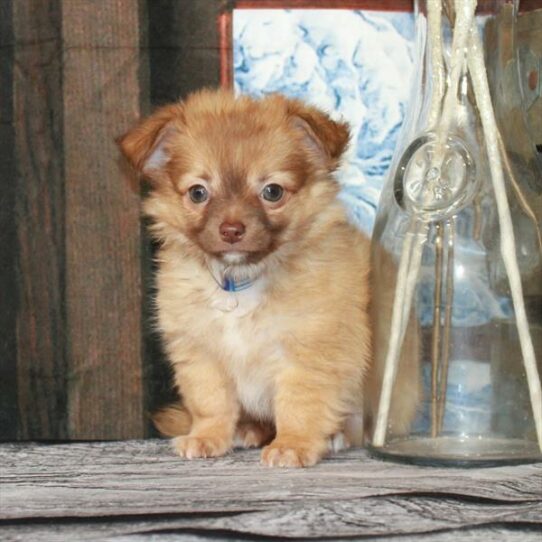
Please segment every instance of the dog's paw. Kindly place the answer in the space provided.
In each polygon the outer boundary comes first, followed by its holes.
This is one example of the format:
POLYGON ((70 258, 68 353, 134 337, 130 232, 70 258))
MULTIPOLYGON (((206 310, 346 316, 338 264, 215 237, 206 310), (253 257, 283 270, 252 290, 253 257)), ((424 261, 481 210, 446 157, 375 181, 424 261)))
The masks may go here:
POLYGON ((172 445, 174 449, 180 457, 188 459, 218 457, 223 455, 228 452, 231 446, 226 440, 222 438, 189 436, 180 436, 172 439, 172 445))
POLYGON ((265 425, 252 422, 246 422, 238 425, 236 432, 234 443, 234 447, 247 448, 258 448, 268 443, 273 438, 274 432, 273 428, 269 425, 265 425))
POLYGON ((261 459, 261 464, 271 467, 292 467, 296 468, 313 466, 320 460, 323 454, 319 447, 294 446, 290 443, 283 443, 276 440, 262 450, 261 459))

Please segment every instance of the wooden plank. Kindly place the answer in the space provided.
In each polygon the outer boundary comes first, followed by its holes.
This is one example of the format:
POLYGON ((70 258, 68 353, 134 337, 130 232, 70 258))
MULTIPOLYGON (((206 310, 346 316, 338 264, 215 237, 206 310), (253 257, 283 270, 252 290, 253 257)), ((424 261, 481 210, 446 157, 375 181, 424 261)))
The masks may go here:
POLYGON ((292 510, 285 506, 270 513, 256 513, 238 514, 220 518, 195 514, 191 517, 181 518, 148 517, 134 518, 55 521, 54 526, 51 521, 0 524, 0 533, 4 540, 14 541, 50 542, 54 540, 93 540, 136 541, 207 540, 211 539, 230 540, 261 540, 263 531, 268 539, 279 540, 296 539, 302 533, 303 539, 346 541, 366 540, 375 536, 380 540, 402 542, 454 542, 467 540, 489 542, 539 542, 542 532, 540 525, 530 519, 528 524, 520 524, 524 517, 522 512, 514 519, 515 508, 507 507, 499 512, 496 507, 492 507, 493 514, 483 513, 471 524, 461 514, 477 515, 478 506, 472 503, 466 506, 467 512, 454 502, 441 501, 452 519, 448 521, 440 520, 441 529, 437 528, 438 522, 425 519, 419 524, 420 515, 418 509, 423 509, 428 516, 442 512, 441 508, 432 509, 433 502, 427 499, 401 500, 394 498, 364 500, 353 505, 354 511, 322 504, 319 508, 298 506, 292 510), (488 521, 492 522, 488 526, 483 522, 488 521), (460 523, 459 528, 453 523, 460 523))
POLYGON ((108 443, 93 443, 47 446, 33 444, 0 445, 1 485, 0 529, 18 539, 45 540, 53 517, 59 539, 84 539, 83 534, 91 529, 93 536, 174 533, 181 534, 196 533, 308 538, 411 535, 448 530, 456 533, 501 527, 525 528, 525 532, 542 529, 542 464, 486 469, 442 469, 385 463, 369 458, 364 451, 356 450, 340 453, 311 469, 295 470, 268 469, 259 465, 259 451, 239 451, 217 460, 183 461, 173 455, 166 441, 150 440, 108 443))
POLYGON ((15 276, 18 284, 17 337, 17 388, 19 412, 19 438, 66 438, 65 410, 66 402, 65 316, 63 304, 64 286, 63 262, 64 258, 64 209, 62 145, 62 45, 60 27, 60 6, 57 0, 19 0, 13 3, 14 60, 13 75, 13 122, 15 133, 16 176, 12 179, 17 191, 16 201, 18 266, 15 276))
POLYGON ((2 332, 0 338, 0 440, 16 439, 18 422, 17 393, 17 368, 16 361, 17 355, 16 332, 17 288, 16 275, 16 252, 17 238, 15 204, 16 198, 15 128, 13 120, 13 71, 14 47, 12 1, 0 3, 0 142, 0 181, 2 185, 2 194, 0 201, 0 326, 2 332))
POLYGON ((153 105, 158 105, 176 100, 185 96, 190 92, 208 86, 217 86, 219 82, 219 41, 217 25, 220 3, 215 0, 199 0, 195 2, 148 2, 151 81, 151 100, 153 105))
POLYGON ((138 199, 121 180, 117 164, 117 152, 113 139, 134 123, 140 112, 140 3, 132 0, 62 0, 62 33, 65 47, 63 80, 64 104, 66 230, 66 292, 68 344, 70 359, 68 389, 69 437, 75 439, 118 439, 144 436, 142 372, 140 236, 138 199))
POLYGON ((542 464, 484 469, 444 469, 392 464, 370 459, 364 451, 354 450, 338 454, 314 468, 303 470, 266 469, 259 465, 259 451, 239 451, 215 460, 182 461, 172 453, 166 440, 150 440, 107 443, 92 443, 49 446, 35 445, 0 445, 0 462, 4 467, 1 474, 2 490, 2 518, 9 519, 36 517, 81 517, 126 515, 205 512, 244 512, 265 509, 269 504, 287 501, 291 504, 325 500, 338 501, 405 494, 411 496, 437 496, 441 498, 492 501, 502 503, 542 503, 542 464))

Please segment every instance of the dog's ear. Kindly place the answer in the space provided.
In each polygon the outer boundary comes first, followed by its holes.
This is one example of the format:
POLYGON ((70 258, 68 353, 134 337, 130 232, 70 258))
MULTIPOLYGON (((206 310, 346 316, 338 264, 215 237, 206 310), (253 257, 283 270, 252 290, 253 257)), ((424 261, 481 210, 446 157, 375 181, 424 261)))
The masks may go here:
POLYGON ((123 155, 138 174, 152 181, 157 181, 163 176, 171 156, 169 147, 176 136, 182 131, 184 124, 184 116, 183 107, 181 103, 165 106, 159 109, 149 117, 145 119, 125 134, 115 140, 123 155))
POLYGON ((296 100, 288 100, 288 113, 295 128, 303 133, 304 139, 307 145, 316 158, 320 160, 329 171, 335 170, 339 164, 340 159, 347 147, 350 137, 349 127, 347 123, 334 121, 325 113, 315 108, 296 100))

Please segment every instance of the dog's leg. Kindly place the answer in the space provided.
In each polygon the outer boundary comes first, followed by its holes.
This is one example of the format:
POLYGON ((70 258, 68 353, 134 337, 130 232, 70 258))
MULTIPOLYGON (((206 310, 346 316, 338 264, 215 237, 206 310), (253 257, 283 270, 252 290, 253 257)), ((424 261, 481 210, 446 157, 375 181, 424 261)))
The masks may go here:
POLYGON ((271 423, 259 422, 247 420, 241 420, 238 425, 235 436, 234 445, 235 447, 246 448, 258 448, 270 442, 273 438, 275 434, 275 430, 271 423))
POLYGON ((223 455, 232 448, 234 434, 239 414, 239 407, 237 403, 231 382, 221 370, 218 364, 200 360, 194 360, 189 363, 174 365, 175 373, 175 379, 183 397, 183 403, 192 417, 191 431, 187 435, 174 438, 172 442, 175 449, 180 456, 189 459, 205 457, 215 457, 223 455))
POLYGON ((344 423, 344 417, 340 412, 340 391, 329 384, 322 375, 316 375, 310 369, 298 368, 289 368, 280 376, 275 399, 275 417, 277 432, 276 438, 262 450, 262 463, 268 466, 291 467, 304 467, 316 464, 328 451, 330 438, 341 430, 344 423))

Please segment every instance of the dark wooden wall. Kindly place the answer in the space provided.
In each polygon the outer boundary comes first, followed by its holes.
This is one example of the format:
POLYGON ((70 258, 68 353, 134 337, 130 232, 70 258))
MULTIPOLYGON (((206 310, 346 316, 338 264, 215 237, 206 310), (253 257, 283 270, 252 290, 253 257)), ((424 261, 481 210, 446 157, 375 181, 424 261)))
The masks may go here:
POLYGON ((156 401, 150 398, 168 395, 168 382, 158 343, 148 323, 150 310, 147 295, 152 286, 150 265, 152 248, 143 234, 139 217, 139 198, 121 177, 114 139, 157 104, 180 98, 193 89, 218 83, 217 1, 136 0, 3 0, 0 5, 0 179, 2 183, 0 221, 0 439, 120 439, 147 436, 150 430, 146 413, 156 401))
POLYGON ((13 63, 14 57, 12 19, 12 4, 8 2, 0 2, 0 179, 1 183, 0 188, 0 434, 7 438, 14 438, 17 434, 18 417, 17 398, 16 343, 16 318, 17 296, 16 267, 16 235, 15 212, 16 178, 14 174, 15 168, 15 134, 13 118, 13 104, 11 98, 11 89, 14 68, 13 63))

